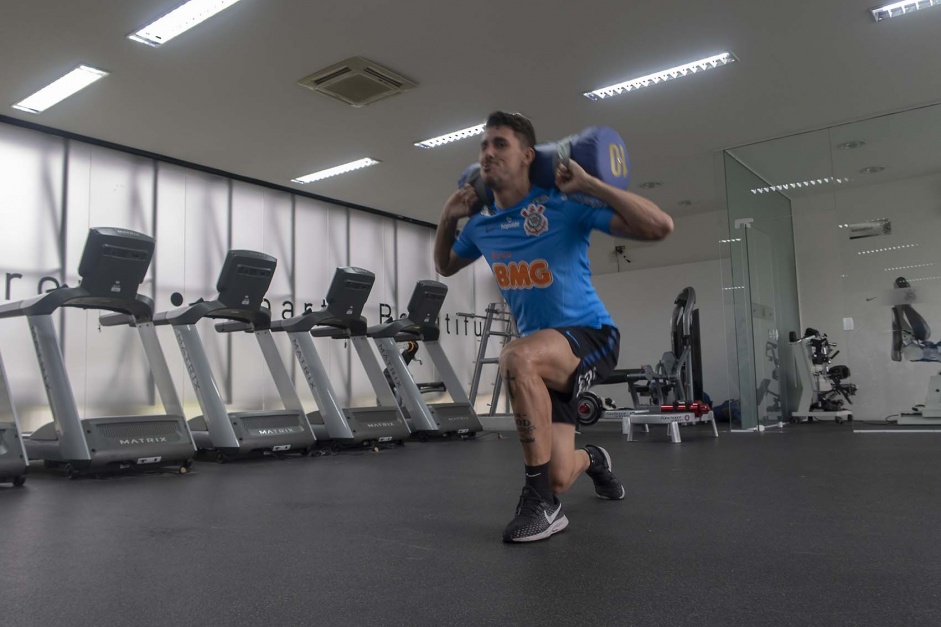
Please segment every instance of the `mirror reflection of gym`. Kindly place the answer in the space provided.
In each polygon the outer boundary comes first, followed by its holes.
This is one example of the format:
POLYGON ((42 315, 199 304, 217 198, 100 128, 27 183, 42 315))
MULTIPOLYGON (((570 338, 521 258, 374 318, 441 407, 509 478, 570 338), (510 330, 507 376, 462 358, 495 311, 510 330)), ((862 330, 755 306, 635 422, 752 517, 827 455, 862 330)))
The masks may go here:
MULTIPOLYGON (((851 411, 855 430, 866 429, 867 423, 904 429, 908 424, 927 428, 941 423, 941 368, 937 364, 937 337, 932 337, 931 324, 941 318, 941 256, 935 241, 941 222, 941 106, 933 105, 729 150, 761 182, 741 191, 741 207, 754 207, 771 199, 790 204, 799 299, 799 319, 784 329, 786 339, 793 331, 804 344, 809 356, 810 381, 801 379, 801 356, 797 351, 790 362, 781 354, 782 375, 803 383, 791 417, 806 421, 805 414, 817 412, 813 419, 848 419, 851 411), (806 330, 820 330, 819 339, 839 346, 838 361, 821 365, 808 342, 806 330), (795 365, 793 374, 783 373, 785 364, 795 365)), ((782 342, 780 347, 796 348, 798 343, 782 342)))

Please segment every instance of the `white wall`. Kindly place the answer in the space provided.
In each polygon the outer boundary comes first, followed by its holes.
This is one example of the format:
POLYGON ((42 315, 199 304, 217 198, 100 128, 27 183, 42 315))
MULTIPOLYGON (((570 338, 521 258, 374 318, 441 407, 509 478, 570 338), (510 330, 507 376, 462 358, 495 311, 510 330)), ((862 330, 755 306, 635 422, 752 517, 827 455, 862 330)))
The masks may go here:
MULTIPOLYGON (((941 371, 941 364, 890 361, 891 331, 891 305, 888 299, 895 277, 912 278, 941 277, 941 255, 937 242, 941 228, 941 174, 847 189, 792 201, 802 328, 815 327, 838 343, 841 353, 835 361, 850 366, 853 377, 849 380, 860 387, 853 406, 857 419, 879 420, 924 402, 929 377, 941 371), (847 231, 837 226, 882 217, 892 219, 893 234, 849 241, 847 231), (914 247, 863 255, 859 252, 910 244, 914 247), (853 330, 843 330, 844 318, 852 318, 853 330), (896 270, 886 269, 930 263, 934 265, 896 270)), ((914 306, 934 330, 931 341, 941 340, 941 279, 915 282, 918 298, 914 306)))
MULTIPOLYGON (((656 364, 664 352, 671 350, 670 325, 674 300, 683 288, 691 286, 695 289, 700 313, 701 342, 704 391, 709 394, 715 404, 734 396, 734 388, 729 376, 729 363, 725 330, 726 313, 722 287, 723 262, 715 259, 701 262, 594 276, 593 282, 598 292, 621 331, 621 349, 618 368, 635 368, 647 364, 656 364)), ((603 395, 610 397, 622 406, 630 406, 630 398, 625 386, 606 386, 598 389, 603 395)), ((661 247, 670 248, 666 242, 661 247)))
POLYGON ((675 232, 664 242, 642 242, 614 238, 600 232, 593 232, 589 254, 593 274, 598 275, 621 271, 632 271, 715 259, 719 258, 722 251, 720 240, 727 238, 728 225, 725 210, 674 218, 675 232), (615 245, 624 245, 630 264, 614 252, 615 245))

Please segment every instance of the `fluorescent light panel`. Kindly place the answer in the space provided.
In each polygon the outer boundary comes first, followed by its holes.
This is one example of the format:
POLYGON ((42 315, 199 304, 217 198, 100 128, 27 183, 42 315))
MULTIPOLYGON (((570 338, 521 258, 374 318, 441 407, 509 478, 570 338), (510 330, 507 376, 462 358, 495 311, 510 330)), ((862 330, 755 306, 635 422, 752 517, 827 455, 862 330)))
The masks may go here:
POLYGON ((313 182, 373 165, 380 163, 379 161, 369 158, 364 158, 356 161, 326 169, 293 179, 292 182, 304 184, 313 182))
POLYGON ((38 114, 100 79, 108 75, 108 72, 84 65, 82 65, 23 100, 13 105, 16 109, 31 113, 38 114))
POLYGON ((236 3, 239 0, 190 0, 157 20, 128 36, 132 40, 156 47, 161 45, 236 3))
POLYGON ((935 265, 934 263, 926 263, 922 264, 918 264, 898 267, 886 268, 885 267, 884 271, 895 271, 902 270, 919 268, 928 267, 935 265))
POLYGON ((792 189, 803 188, 834 183, 839 184, 848 182, 852 179, 846 178, 836 178, 827 177, 820 179, 815 179, 794 183, 788 183, 749 190, 754 194, 761 194, 776 191, 786 191, 792 189))
POLYGON ((720 243, 725 243, 723 244, 738 242, 742 242, 741 238, 735 238, 733 239, 724 239, 720 240, 720 243))
POLYGON ((476 126, 470 127, 449 133, 448 134, 421 141, 414 144, 415 146, 428 149, 433 148, 453 142, 475 136, 483 133, 485 128, 485 124, 481 124, 476 126))
POLYGON ((737 60, 731 53, 723 52, 723 53, 665 70, 585 93, 583 95, 591 100, 599 100, 689 75, 726 65, 737 60))
POLYGON ((887 5, 871 10, 872 17, 877 22, 911 13, 934 6, 941 5, 941 0, 908 0, 887 5))
POLYGON ((905 245, 901 245, 863 251, 860 251, 856 254, 861 255, 865 255, 898 250, 913 248, 918 246, 918 244, 907 244, 905 245))

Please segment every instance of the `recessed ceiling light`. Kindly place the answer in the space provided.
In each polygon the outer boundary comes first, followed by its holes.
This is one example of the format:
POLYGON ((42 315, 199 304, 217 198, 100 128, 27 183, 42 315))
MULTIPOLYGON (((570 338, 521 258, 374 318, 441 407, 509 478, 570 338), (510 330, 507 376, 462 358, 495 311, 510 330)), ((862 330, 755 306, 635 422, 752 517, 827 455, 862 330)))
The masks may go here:
POLYGON ((190 0, 167 14, 128 36, 132 40, 151 46, 157 47, 188 30, 239 1, 237 0, 190 0))
POLYGON ((793 183, 787 183, 749 190, 754 194, 761 194, 776 191, 784 191, 792 189, 804 188, 816 186, 820 186, 833 183, 838 184, 848 183, 851 180, 847 178, 836 178, 827 177, 820 179, 814 179, 793 183))
POLYGON ((682 200, 677 203, 681 206, 687 207, 695 205, 694 201, 690 200, 682 200))
POLYGON ((485 124, 480 124, 475 126, 470 127, 414 143, 415 147, 428 148, 432 148, 456 141, 472 137, 483 133, 485 128, 485 124))
POLYGON ((934 6, 941 5, 941 0, 905 0, 870 10, 874 21, 879 21, 900 16, 906 14, 911 13, 934 6))
POLYGON ((862 174, 873 174, 883 172, 886 168, 883 166, 868 166, 858 171, 862 174))
POLYGON ((652 189, 661 187, 663 184, 662 182, 654 181, 645 181, 647 182, 642 182, 638 184, 639 187, 645 189, 652 189))
POLYGON ((862 140, 851 140, 842 143, 836 146, 839 149, 844 149, 842 150, 851 149, 856 149, 865 146, 866 142, 862 140))
POLYGON ((738 60, 731 53, 723 52, 723 53, 668 69, 584 93, 583 95, 591 100, 600 100, 692 74, 698 73, 732 63, 738 60))
POLYGON ((82 65, 23 100, 13 105, 13 108, 27 112, 38 114, 109 74, 108 72, 85 65, 82 65))
POLYGON ((292 182, 304 184, 313 182, 366 167, 380 163, 381 162, 370 158, 365 158, 356 161, 326 169, 293 179, 292 182))

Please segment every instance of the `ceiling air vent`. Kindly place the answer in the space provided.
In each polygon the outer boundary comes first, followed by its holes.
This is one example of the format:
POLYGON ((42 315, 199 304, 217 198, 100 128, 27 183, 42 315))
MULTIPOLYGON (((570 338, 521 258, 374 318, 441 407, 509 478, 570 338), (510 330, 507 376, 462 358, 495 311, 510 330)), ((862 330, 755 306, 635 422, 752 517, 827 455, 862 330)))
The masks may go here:
POLYGON ((362 57, 354 57, 310 75, 298 81, 299 85, 335 98, 355 107, 361 107, 381 99, 407 91, 418 85, 385 68, 362 57))

